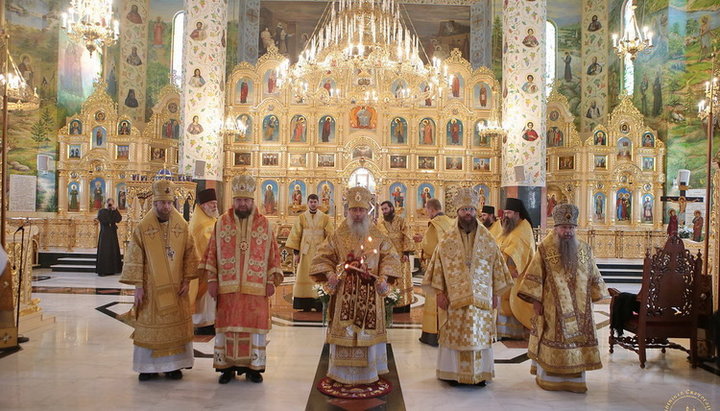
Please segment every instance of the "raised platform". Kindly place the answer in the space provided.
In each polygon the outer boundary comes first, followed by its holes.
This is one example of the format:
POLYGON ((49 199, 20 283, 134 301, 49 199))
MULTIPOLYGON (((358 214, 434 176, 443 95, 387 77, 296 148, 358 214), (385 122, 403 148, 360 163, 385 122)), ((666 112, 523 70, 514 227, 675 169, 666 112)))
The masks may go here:
POLYGON ((643 260, 639 259, 597 259, 597 264, 604 280, 608 284, 642 284, 643 260))

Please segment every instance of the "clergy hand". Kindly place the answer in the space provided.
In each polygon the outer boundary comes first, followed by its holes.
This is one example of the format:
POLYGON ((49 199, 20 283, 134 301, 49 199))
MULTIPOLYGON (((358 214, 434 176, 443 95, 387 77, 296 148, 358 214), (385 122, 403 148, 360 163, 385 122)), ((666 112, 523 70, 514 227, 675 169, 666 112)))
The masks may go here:
POLYGON ((447 310, 449 306, 449 300, 447 296, 443 293, 438 293, 437 296, 437 301, 438 307, 444 310, 447 310))
POLYGON ((213 282, 208 282, 208 292, 210 296, 214 299, 216 299, 218 294, 218 283, 215 281, 211 281, 213 282))
POLYGON ((182 296, 187 294, 189 290, 189 281, 185 280, 184 280, 181 285, 181 287, 177 294, 180 296, 182 296))
POLYGON ((275 288, 274 284, 270 283, 267 283, 266 286, 266 295, 267 297, 271 297, 275 292, 275 288))
POLYGON ((144 297, 144 290, 141 286, 140 288, 135 288, 134 297, 134 305, 139 308, 142 304, 144 297))
POLYGON ((540 302, 534 301, 533 302, 533 308, 536 315, 539 316, 543 315, 544 309, 543 310, 543 306, 540 302))
POLYGON ((421 242, 423 238, 424 237, 420 234, 416 234, 413 236, 413 240, 416 242, 421 242))
POLYGON ((300 256, 299 254, 295 254, 293 259, 294 265, 298 265, 300 261, 300 256))
POLYGON ((409 256, 407 255, 402 255, 401 260, 401 262, 406 263, 404 262, 409 262, 409 256))

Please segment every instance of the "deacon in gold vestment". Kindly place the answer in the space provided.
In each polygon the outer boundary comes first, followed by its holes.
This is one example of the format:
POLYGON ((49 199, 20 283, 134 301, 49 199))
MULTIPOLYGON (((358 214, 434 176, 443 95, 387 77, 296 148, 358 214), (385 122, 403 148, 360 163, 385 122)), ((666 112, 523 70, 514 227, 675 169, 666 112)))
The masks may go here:
MULTIPOLYGON (((428 228, 424 236, 415 235, 414 240, 420 243, 422 264, 426 267, 433 254, 438 243, 450 231, 455 227, 455 220, 449 217, 443 213, 441 204, 438 199, 431 199, 427 201, 425 208, 425 214, 431 219, 428 223, 428 228)), ((438 346, 438 334, 439 324, 445 322, 445 310, 438 310, 436 297, 434 292, 431 293, 425 293, 425 302, 423 306, 423 311, 422 334, 418 341, 433 346, 438 346)))
POLYGON ((436 292, 439 309, 447 310, 447 320, 439 328, 439 347, 436 373, 439 379, 464 384, 483 384, 494 376, 494 365, 492 348, 494 324, 493 309, 497 304, 499 295, 511 287, 512 279, 497 245, 488 230, 476 220, 478 195, 471 187, 459 190, 454 202, 458 209, 457 224, 438 245, 427 268, 423 282, 429 293, 436 292))
MULTIPOLYGON (((196 251, 196 255, 200 257, 204 256, 213 230, 218 217, 218 203, 215 190, 211 188, 200 191, 197 196, 197 201, 191 218, 189 222, 189 231, 193 241, 196 251)), ((201 270, 200 277, 190 282, 189 296, 193 314, 193 324, 197 327, 202 327, 214 324, 216 302, 207 292, 207 278, 204 271, 201 270)))
POLYGON ((319 200, 317 194, 309 194, 307 204, 309 209, 299 216, 290 233, 286 242, 286 247, 293 249, 294 257, 294 262, 296 266, 296 277, 293 289, 293 308, 308 311, 314 308, 321 310, 323 306, 318 306, 318 296, 313 287, 314 283, 309 275, 310 266, 318 247, 333 230, 334 226, 330 217, 318 209, 319 200))
POLYGON ((267 336, 271 327, 269 298, 283 279, 277 242, 270 223, 266 217, 260 214, 254 204, 255 179, 247 175, 238 175, 232 180, 233 207, 221 216, 216 224, 200 268, 208 272, 208 293, 217 300, 215 327, 216 331, 214 361, 214 366, 221 374, 219 384, 226 384, 234 378, 236 372, 240 375, 246 372, 246 379, 259 384, 263 379, 261 373, 265 371, 267 336))
POLYGON ((377 228, 390 239, 395 248, 396 252, 401 256, 401 276, 394 285, 399 291, 400 297, 394 307, 396 312, 409 312, 411 304, 413 300, 413 292, 412 275, 409 262, 409 256, 413 249, 412 239, 409 236, 409 228, 406 224, 404 218, 395 214, 395 209, 390 201, 385 201, 381 203, 381 210, 383 214, 383 219, 377 223, 377 228))
POLYGON ((197 276, 197 258, 187 224, 180 213, 174 209, 174 184, 166 179, 153 182, 153 209, 134 227, 132 237, 126 252, 123 270, 120 282, 135 286, 135 304, 130 312, 122 315, 121 319, 134 327, 134 352, 133 369, 140 373, 139 379, 143 381, 153 378, 160 372, 164 372, 168 378, 175 379, 183 378, 180 369, 193 367, 193 350, 192 346, 193 332, 189 300, 187 295, 190 280, 197 276))
POLYGON ((354 187, 348 190, 348 218, 339 225, 337 230, 324 241, 313 260, 310 274, 331 297, 328 315, 330 319, 326 340, 330 347, 329 367, 327 376, 339 383, 352 385, 373 383, 379 379, 379 375, 388 373, 386 344, 387 338, 386 330, 384 297, 390 293, 390 284, 395 281, 400 271, 400 260, 391 241, 370 223, 368 212, 372 195, 368 190, 362 187, 354 187))
MULTIPOLYGON (((502 219, 502 234, 497 238, 497 242, 504 257, 508 268, 514 280, 522 275, 532 259, 535 248, 535 241, 529 215, 521 200, 514 198, 507 198, 502 219)), ((509 300, 510 294, 509 291, 502 296, 501 303, 498 309, 497 324, 497 333, 499 338, 520 339, 526 339, 529 331, 517 320, 511 309, 509 300)))
POLYGON ((562 203, 553 210, 555 228, 541 243, 517 291, 520 298, 533 304, 535 315, 529 341, 528 354, 532 360, 531 373, 536 375, 536 383, 542 388, 548 390, 564 390, 581 393, 586 392, 585 371, 602 368, 595 325, 593 318, 592 302, 605 298, 608 291, 594 260, 590 246, 575 237, 578 214, 577 206, 562 203))

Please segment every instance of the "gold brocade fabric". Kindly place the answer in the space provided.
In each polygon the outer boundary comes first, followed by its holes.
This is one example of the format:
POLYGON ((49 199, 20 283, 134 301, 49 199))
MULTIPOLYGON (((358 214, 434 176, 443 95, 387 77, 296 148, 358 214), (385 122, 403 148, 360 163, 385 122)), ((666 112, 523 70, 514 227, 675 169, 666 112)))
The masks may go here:
POLYGON ((491 226, 489 230, 492 236, 497 240, 502 234, 502 226, 500 220, 496 220, 491 226))
MULTIPOLYGON (((199 204, 196 204, 188 226, 189 232, 196 250, 197 257, 204 256, 216 221, 217 219, 207 215, 199 204)), ((204 271, 201 271, 198 278, 190 282, 189 298, 193 313, 196 313, 195 303, 199 297, 203 296, 207 290, 207 277, 204 271)))
POLYGON ((486 228, 479 223, 474 235, 462 233, 458 228, 449 232, 436 249, 426 271, 423 281, 423 286, 445 294, 448 298, 450 303, 447 313, 447 321, 440 329, 440 344, 448 348, 459 350, 478 350, 490 347, 493 331, 492 297, 498 295, 511 287, 512 280, 501 254, 494 240, 486 228))
POLYGON ((560 261, 557 236, 552 231, 541 243, 539 248, 526 272, 518 292, 519 297, 530 302, 534 301, 541 302, 544 308, 544 315, 533 317, 533 327, 530 334, 529 349, 529 357, 535 360, 549 373, 569 374, 589 370, 600 369, 602 366, 598 349, 598 343, 592 309, 592 302, 604 298, 609 293, 597 267, 589 245, 579 240, 578 257, 580 266, 575 274, 566 272, 560 261))
MULTIPOLYGON (((356 276, 345 276, 331 298, 329 312, 330 319, 327 339, 328 343, 348 347, 364 347, 387 341, 385 325, 384 298, 375 289, 374 285, 361 285, 356 276), (349 333, 348 328, 355 332, 349 333)), ((366 262, 371 273, 375 275, 384 276, 391 280, 397 278, 401 261, 391 242, 375 227, 371 225, 369 235, 372 241, 358 239, 352 235, 346 221, 343 221, 335 232, 327 237, 318 250, 312 262, 310 273, 317 282, 326 282, 329 274, 342 272, 348 254, 352 253, 357 256, 360 252, 360 245, 363 244, 367 257, 366 262), (371 250, 378 250, 377 255, 371 250)))
MULTIPOLYGON (((533 258, 535 247, 535 243, 532 228, 527 220, 520 220, 518 224, 513 231, 506 235, 502 233, 502 229, 500 229, 501 235, 497 238, 497 242, 508 263, 513 278, 523 274, 533 258)), ((513 316, 509 302, 509 298, 510 290, 502 295, 499 313, 509 317, 513 316)))
POLYGON ((334 226, 330 217, 321 211, 317 211, 315 215, 307 211, 301 214, 292 229, 286 242, 286 247, 300 251, 300 260, 297 266, 295 283, 293 287, 293 297, 298 298, 318 298, 317 294, 313 289, 314 281, 310 278, 309 273, 311 263, 317 251, 317 249, 327 236, 333 232, 334 226))
POLYGON ((130 243, 125 254, 123 272, 119 282, 136 286, 141 286, 144 290, 144 299, 141 305, 124 314, 120 318, 135 328, 133 335, 135 345, 153 350, 153 356, 166 356, 184 352, 186 344, 192 340, 193 334, 189 301, 188 297, 176 295, 183 281, 197 277, 197 258, 192 240, 189 236, 187 224, 179 213, 173 210, 168 222, 160 224, 154 212, 148 213, 134 229, 130 243))
POLYGON ((428 222, 428 228, 421 243, 422 257, 423 260, 430 260, 439 241, 443 239, 445 235, 455 227, 455 220, 443 214, 436 216, 428 222))
MULTIPOLYGON (((396 252, 401 256, 405 253, 413 252, 413 242, 408 233, 409 230, 404 219, 400 216, 395 216, 392 222, 388 222, 384 220, 378 222, 377 226, 379 230, 389 238, 395 248, 396 252)), ((394 284, 400 292, 400 297, 395 306, 400 307, 406 306, 412 303, 413 297, 413 288, 412 279, 409 262, 401 262, 401 270, 399 280, 394 284)))

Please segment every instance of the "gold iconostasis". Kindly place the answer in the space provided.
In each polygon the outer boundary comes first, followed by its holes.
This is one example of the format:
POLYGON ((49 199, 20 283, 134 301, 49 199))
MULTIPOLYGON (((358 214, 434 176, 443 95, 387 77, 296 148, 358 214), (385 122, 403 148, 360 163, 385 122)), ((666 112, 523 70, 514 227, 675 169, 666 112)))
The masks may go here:
MULTIPOLYGON (((446 61, 450 80, 437 98, 429 98, 427 83, 401 73, 337 70, 320 73, 309 80, 312 98, 299 99, 290 87, 279 87, 275 71, 284 58, 273 49, 254 65, 240 63, 227 79, 225 101, 227 117, 235 124, 224 131, 224 207, 230 207, 232 177, 246 172, 257 178, 256 205, 276 223, 281 240, 299 214, 306 210, 307 194, 318 194, 322 210, 339 220, 344 215, 343 194, 347 187, 363 184, 376 194, 376 204, 389 199, 417 232, 423 232, 428 222, 422 207, 429 198, 438 198, 450 212, 453 193, 460 187, 474 187, 480 194, 480 204, 499 205, 501 154, 504 133, 500 125, 500 86, 488 68, 473 69, 455 50, 446 61), (350 100, 347 95, 366 96, 350 100)), ((642 257, 645 245, 659 241, 662 231, 662 197, 665 148, 628 98, 623 100, 610 116, 608 124, 599 126, 588 136, 580 137, 566 99, 554 91, 547 100, 547 216, 558 203, 572 202, 581 206, 580 235, 592 237, 600 257, 642 257), (643 238, 638 245, 628 247, 633 234, 643 238)), ((46 224, 57 226, 45 235, 42 246, 73 248, 94 247, 97 232, 92 220, 106 197, 113 197, 125 217, 131 205, 128 186, 148 185, 160 169, 176 173, 181 132, 179 91, 168 85, 162 92, 148 124, 137 125, 117 115, 116 107, 100 83, 79 114, 67 119, 67 125, 60 130, 59 195, 59 218, 46 224)), ((185 193, 178 206, 187 209, 194 197, 185 193)), ((134 211, 148 209, 147 204, 135 204, 134 211)))

